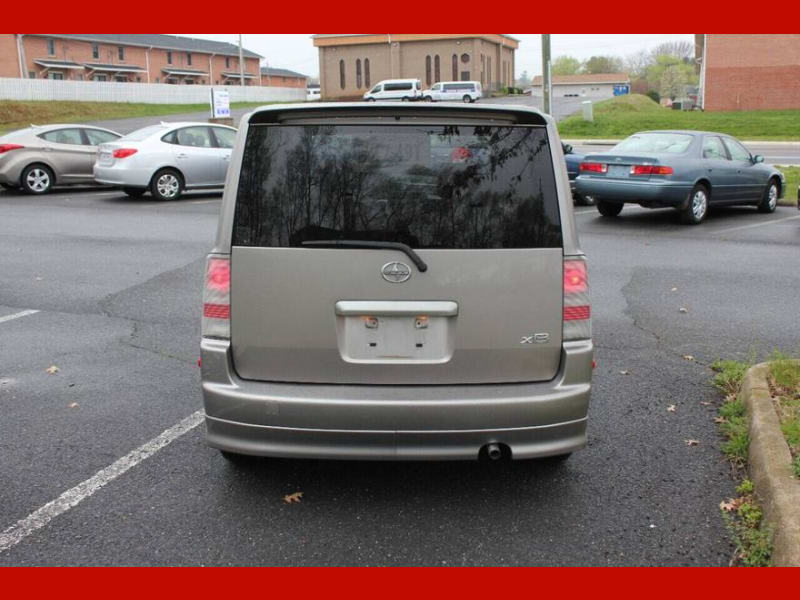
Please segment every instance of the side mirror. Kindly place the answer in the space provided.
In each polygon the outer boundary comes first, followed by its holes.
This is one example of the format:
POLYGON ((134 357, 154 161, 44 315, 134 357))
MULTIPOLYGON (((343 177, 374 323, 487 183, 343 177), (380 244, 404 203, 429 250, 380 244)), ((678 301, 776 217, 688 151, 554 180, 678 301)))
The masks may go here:
POLYGON ((563 150, 564 154, 571 154, 573 150, 573 147, 569 144, 563 144, 563 150))
POLYGON ((764 156, 760 155, 756 155, 752 157, 753 163, 763 163, 764 161, 764 156))

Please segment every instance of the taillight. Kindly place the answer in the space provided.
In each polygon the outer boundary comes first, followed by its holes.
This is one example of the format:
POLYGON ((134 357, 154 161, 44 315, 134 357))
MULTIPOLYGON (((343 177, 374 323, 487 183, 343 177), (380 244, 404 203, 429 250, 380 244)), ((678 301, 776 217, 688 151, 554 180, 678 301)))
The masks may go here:
POLYGON ((585 259, 570 258, 564 260, 563 271, 563 340, 567 341, 572 340, 589 339, 591 335, 591 313, 589 296, 587 266, 585 259))
POLYGON ((202 335, 206 337, 223 338, 227 340, 230 336, 230 258, 209 257, 207 262, 203 301, 202 335))
POLYGON ((633 165, 630 169, 630 175, 670 175, 674 173, 673 168, 668 166, 652 165, 633 165))
POLYGON ((592 172, 603 173, 607 173, 607 164, 602 163, 588 162, 582 162, 579 166, 580 171, 592 172))
POLYGON ((0 154, 1 154, 14 150, 18 149, 22 149, 25 147, 24 146, 16 144, 12 144, 6 143, 8 144, 0 144, 0 154))
POLYGON ((113 158, 125 158, 137 153, 137 149, 131 148, 120 148, 114 150, 112 154, 113 158))

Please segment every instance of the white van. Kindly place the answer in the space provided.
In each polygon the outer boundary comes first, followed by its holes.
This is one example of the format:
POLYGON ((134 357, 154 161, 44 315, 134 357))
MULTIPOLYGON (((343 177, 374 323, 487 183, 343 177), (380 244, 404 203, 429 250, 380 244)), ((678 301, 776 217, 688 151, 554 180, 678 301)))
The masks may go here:
POLYGON ((321 97, 321 91, 319 87, 315 87, 313 88, 307 88, 306 101, 319 101, 321 97))
POLYGON ((421 98, 421 81, 416 79, 397 79, 393 80, 385 80, 378 83, 370 90, 363 95, 364 101, 414 101, 421 98))
POLYGON ((423 101, 462 101, 465 103, 471 103, 482 97, 482 88, 480 82, 474 81, 453 81, 449 82, 438 82, 429 89, 422 92, 423 101))

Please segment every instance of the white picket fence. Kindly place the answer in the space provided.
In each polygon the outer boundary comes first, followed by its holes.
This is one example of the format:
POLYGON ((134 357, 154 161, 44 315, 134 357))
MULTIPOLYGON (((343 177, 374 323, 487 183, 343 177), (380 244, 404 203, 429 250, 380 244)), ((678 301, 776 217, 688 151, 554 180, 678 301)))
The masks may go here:
POLYGON ((122 102, 164 104, 196 104, 209 102, 211 87, 229 90, 231 102, 288 102, 305 100, 306 92, 304 88, 294 88, 259 86, 230 86, 184 85, 83 81, 35 79, 0 78, 0 99, 14 100, 122 102))

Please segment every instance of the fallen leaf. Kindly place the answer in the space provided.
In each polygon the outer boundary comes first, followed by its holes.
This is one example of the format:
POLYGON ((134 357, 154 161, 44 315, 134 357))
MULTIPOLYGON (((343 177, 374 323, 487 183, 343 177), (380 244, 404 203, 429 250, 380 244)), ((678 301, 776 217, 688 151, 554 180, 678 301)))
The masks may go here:
POLYGON ((46 369, 46 372, 50 374, 54 374, 58 372, 59 372, 59 368, 57 366, 53 365, 46 369))
POLYGON ((678 291, 678 287, 673 287, 672 286, 671 291, 674 292, 678 291))
POLYGON ((667 411, 670 412, 676 412, 676 405, 672 404, 667 407, 667 411))
POLYGON ((737 509, 732 498, 729 502, 722 501, 719 506, 721 510, 723 510, 728 512, 732 512, 737 509))
POLYGON ((72 402, 74 403, 69 404, 69 408, 75 408, 79 407, 79 404, 76 402, 72 402))
POLYGON ((707 401, 701 401, 700 404, 706 406, 708 406, 712 404, 711 402, 707 401))
POLYGON ((720 424, 726 422, 726 419, 722 417, 719 416, 714 418, 714 422, 718 424, 720 424))
POLYGON ((684 307, 680 307, 679 310, 680 313, 688 313, 688 309, 684 307))
POLYGON ((698 440, 690 439, 686 439, 685 442, 687 446, 695 446, 699 445, 699 441, 698 440))
POLYGON ((295 503, 300 503, 303 495, 303 492, 298 491, 291 494, 285 495, 283 498, 284 502, 288 504, 295 503))
POLYGON ((628 375, 630 374, 629 371, 625 370, 621 370, 618 372, 622 375, 628 375))
POLYGON ((688 361, 693 361, 695 360, 694 356, 690 355, 683 355, 683 357, 682 358, 688 361))

